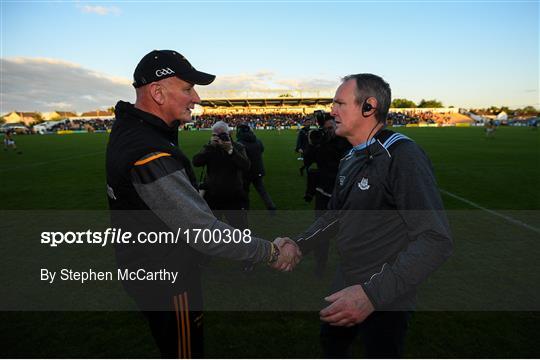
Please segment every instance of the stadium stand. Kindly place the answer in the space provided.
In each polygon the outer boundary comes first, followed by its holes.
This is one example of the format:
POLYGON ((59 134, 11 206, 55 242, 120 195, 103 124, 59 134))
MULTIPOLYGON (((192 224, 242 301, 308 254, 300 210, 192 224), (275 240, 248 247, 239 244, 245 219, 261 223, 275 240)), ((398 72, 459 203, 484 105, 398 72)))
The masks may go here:
MULTIPOLYGON (((194 130, 209 129, 216 122, 221 120, 226 122, 233 128, 241 124, 248 124, 251 128, 262 129, 296 129, 307 123, 313 126, 312 113, 317 110, 330 111, 333 98, 315 95, 300 97, 306 95, 299 92, 298 96, 290 95, 266 98, 260 97, 238 97, 208 98, 203 100, 193 113, 193 120, 184 126, 184 130, 194 130)), ((391 108, 388 117, 388 126, 426 126, 430 127, 445 126, 480 125, 483 121, 477 120, 473 114, 462 109, 452 108, 413 108, 401 109, 391 108)), ((110 130, 114 121, 114 114, 109 111, 100 110, 86 113, 75 117, 67 117, 59 121, 44 124, 38 129, 33 131, 40 133, 101 132, 110 130)), ((52 114, 57 118, 61 115, 68 115, 57 111, 52 114)), ((508 125, 512 124, 511 120, 508 125)))

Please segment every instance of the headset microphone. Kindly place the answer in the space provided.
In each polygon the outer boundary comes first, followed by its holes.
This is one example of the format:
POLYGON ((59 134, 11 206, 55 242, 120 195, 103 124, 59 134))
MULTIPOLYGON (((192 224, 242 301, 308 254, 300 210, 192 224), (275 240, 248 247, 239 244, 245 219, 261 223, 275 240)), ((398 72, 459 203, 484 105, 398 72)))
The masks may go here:
MULTIPOLYGON (((374 127, 370 131, 366 140, 366 150, 368 157, 366 161, 366 165, 368 165, 372 162, 373 158, 374 158, 369 149, 370 145, 371 136, 374 130, 376 129, 380 122, 378 119, 377 122, 374 127)), ((365 117, 373 114, 366 115, 365 113, 369 112, 374 109, 376 110, 378 109, 366 101, 370 98, 366 98, 363 103, 362 108, 362 115, 365 117)))
POLYGON ((366 161, 366 165, 368 165, 372 162, 373 158, 373 156, 370 151, 369 146, 370 148, 370 139, 371 135, 375 129, 376 129, 379 124, 379 122, 377 122, 373 128, 371 130, 367 138, 366 143, 366 150, 368 157, 366 161))

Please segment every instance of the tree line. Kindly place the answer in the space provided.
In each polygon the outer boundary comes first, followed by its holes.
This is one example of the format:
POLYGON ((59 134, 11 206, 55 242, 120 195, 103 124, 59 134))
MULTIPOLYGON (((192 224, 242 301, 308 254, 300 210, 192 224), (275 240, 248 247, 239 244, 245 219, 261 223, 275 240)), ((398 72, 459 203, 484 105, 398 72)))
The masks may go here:
MULTIPOLYGON (((470 109, 471 112, 475 113, 496 115, 503 111, 510 115, 519 116, 540 116, 540 111, 532 106, 528 106, 521 108, 510 108, 507 106, 491 106, 486 108, 482 108, 470 109)), ((391 106, 393 108, 443 108, 444 106, 441 101, 434 99, 427 100, 423 99, 417 104, 411 100, 403 98, 397 98, 392 101, 391 106)), ((453 108, 453 105, 448 107, 453 108)))

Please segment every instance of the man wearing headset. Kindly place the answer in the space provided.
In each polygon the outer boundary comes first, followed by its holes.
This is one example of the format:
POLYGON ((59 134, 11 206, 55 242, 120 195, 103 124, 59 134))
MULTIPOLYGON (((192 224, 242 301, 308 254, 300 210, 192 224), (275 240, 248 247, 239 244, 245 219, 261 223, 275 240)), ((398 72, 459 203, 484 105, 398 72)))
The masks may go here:
POLYGON ((337 231, 337 247, 341 260, 333 283, 332 294, 324 299, 330 304, 320 312, 321 325, 321 341, 325 358, 352 357, 351 345, 357 335, 361 334, 367 358, 388 358, 401 357, 410 313, 415 307, 417 287, 452 254, 452 243, 449 226, 429 159, 420 147, 408 137, 384 128, 391 100, 390 86, 381 77, 371 74, 357 74, 345 77, 335 95, 331 114, 336 118, 336 135, 344 137, 354 146, 341 161, 328 211, 295 240, 304 254, 319 240, 337 231))

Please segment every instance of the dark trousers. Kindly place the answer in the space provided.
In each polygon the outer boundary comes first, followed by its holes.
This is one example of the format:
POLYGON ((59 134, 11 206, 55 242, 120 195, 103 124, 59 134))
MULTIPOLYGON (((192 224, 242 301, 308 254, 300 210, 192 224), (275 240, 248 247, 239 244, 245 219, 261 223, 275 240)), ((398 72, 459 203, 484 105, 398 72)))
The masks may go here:
POLYGON ((246 194, 238 194, 238 196, 232 197, 219 197, 208 195, 204 197, 213 213, 218 220, 225 218, 228 224, 238 229, 242 230, 248 228, 248 222, 245 204, 246 204, 246 194))
MULTIPOLYGON (((249 195, 250 185, 252 183, 254 187, 263 201, 265 205, 265 207, 269 210, 275 209, 276 207, 274 203, 266 189, 263 182, 263 178, 264 177, 260 176, 253 179, 247 180, 247 178, 244 182, 244 191, 249 195)), ((247 203, 246 208, 249 209, 249 196, 247 196, 247 203)))
POLYGON ((144 311, 143 313, 148 321, 151 332, 160 352, 162 358, 204 358, 203 345, 203 312, 190 310, 188 293, 185 292, 175 296, 171 300, 172 311, 144 311))
POLYGON ((361 323, 352 327, 342 327, 332 326, 326 323, 322 323, 320 337, 324 358, 352 358, 352 345, 357 336, 360 336, 364 346, 364 356, 367 358, 403 358, 406 333, 411 313, 404 311, 390 311, 386 312, 374 312, 361 323))

